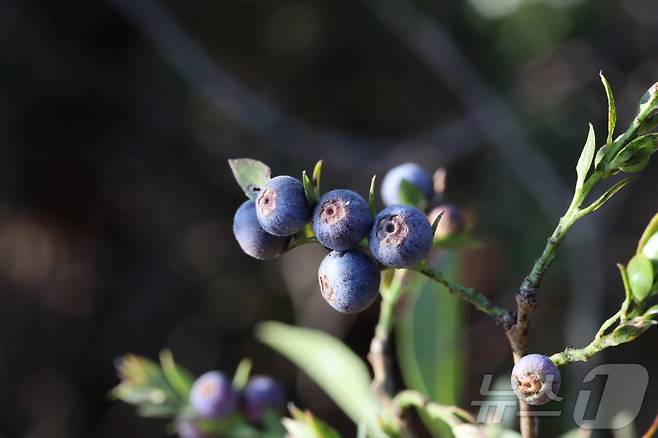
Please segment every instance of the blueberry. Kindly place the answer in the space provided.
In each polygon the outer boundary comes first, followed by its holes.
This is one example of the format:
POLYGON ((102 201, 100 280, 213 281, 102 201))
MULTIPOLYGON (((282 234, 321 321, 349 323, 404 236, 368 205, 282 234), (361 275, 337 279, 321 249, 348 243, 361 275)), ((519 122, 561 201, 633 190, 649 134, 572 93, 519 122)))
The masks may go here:
POLYGON ((364 310, 374 302, 378 294, 380 282, 380 272, 374 260, 358 249, 354 249, 345 252, 333 251, 326 256, 319 267, 318 275, 322 296, 333 308, 342 313, 355 313, 364 310))
POLYGON ((209 434, 203 432, 196 423, 192 419, 188 418, 181 418, 176 419, 176 427, 177 435, 181 438, 210 438, 209 434))
POLYGON ((222 373, 218 371, 212 371, 204 374, 195 381, 191 389, 190 398, 190 403, 194 411, 199 417, 209 419, 217 419, 225 417, 231 414, 235 409, 237 402, 237 394, 233 388, 230 380, 222 373))
POLYGON ((432 199, 434 191, 432 178, 428 172, 418 165, 414 163, 407 163, 392 168, 385 176, 382 183, 381 190, 382 199, 385 205, 388 206, 401 203, 399 193, 402 180, 406 180, 413 185, 425 196, 428 202, 432 199))
POLYGON ((440 213, 443 213, 435 234, 436 237, 443 238, 463 232, 465 228, 465 219, 461 211, 457 206, 450 204, 444 204, 434 208, 428 215, 429 222, 433 223, 440 213))
POLYGON ((266 232, 260 225, 257 218, 256 210, 254 201, 245 201, 238 209, 234 215, 233 224, 233 233, 242 250, 247 254, 254 258, 262 260, 275 258, 285 250, 290 237, 282 236, 276 236, 266 232))
POLYGON ((514 391, 519 399, 531 405, 542 405, 547 403, 556 397, 560 387, 561 379, 560 373, 557 367, 548 357, 538 354, 529 354, 519 359, 513 368, 511 378, 511 384, 514 391))
POLYGON ((433 241, 432 228, 426 216, 419 210, 414 207, 403 205, 393 205, 379 212, 375 218, 369 237, 369 245, 372 255, 381 263, 386 266, 401 268, 415 265, 426 257, 432 246, 433 241))
POLYGON ((335 250, 345 251, 355 247, 368 233, 372 220, 368 203, 357 193, 349 190, 339 189, 325 193, 320 199, 314 210, 313 219, 313 229, 319 242, 326 247, 335 250))
POLYGON ((244 413, 247 419, 253 423, 258 424, 262 424, 265 419, 265 413, 269 410, 275 413, 279 413, 283 410, 285 403, 285 393, 283 387, 278 381, 266 376, 254 376, 249 381, 244 389, 243 396, 243 401, 244 413))
POLYGON ((310 209, 307 203, 302 182, 295 178, 288 176, 278 176, 268 181, 262 188, 256 200, 256 210, 259 223, 268 233, 280 236, 290 236, 300 231, 308 221, 310 217, 310 209))

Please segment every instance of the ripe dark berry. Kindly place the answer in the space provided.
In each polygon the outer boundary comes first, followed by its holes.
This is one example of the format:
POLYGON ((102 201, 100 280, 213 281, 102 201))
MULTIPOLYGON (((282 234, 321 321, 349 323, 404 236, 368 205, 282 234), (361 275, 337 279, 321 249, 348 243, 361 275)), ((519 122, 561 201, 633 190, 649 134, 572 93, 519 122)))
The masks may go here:
POLYGON ((262 260, 275 258, 282 253, 285 249, 289 240, 288 236, 276 236, 266 232, 259 224, 256 213, 255 202, 250 200, 244 202, 235 213, 233 223, 233 233, 242 250, 247 254, 254 258, 262 260))
POLYGON ((230 380, 222 373, 218 371, 212 371, 204 374, 195 381, 191 389, 190 396, 190 403, 195 413, 200 417, 207 419, 217 419, 225 417, 231 414, 235 409, 237 402, 237 395, 230 380))
POLYGON ((434 208, 428 215, 429 222, 433 223, 440 213, 443 213, 436 230, 435 236, 439 238, 443 238, 463 232, 465 228, 465 219, 461 211, 457 206, 450 204, 444 204, 434 208))
POLYGON ((359 250, 355 249, 344 252, 332 251, 326 256, 319 267, 318 275, 322 296, 333 308, 342 313, 355 313, 364 310, 374 302, 378 294, 380 282, 380 272, 374 260, 359 250))
POLYGON ((425 258, 431 248, 433 241, 432 228, 426 216, 419 210, 414 207, 403 205, 395 205, 386 208, 377 214, 369 237, 369 245, 371 253, 378 261, 386 266, 400 268, 414 266, 425 258))
POLYGON ((302 182, 295 178, 288 176, 278 176, 268 181, 262 188, 256 200, 256 210, 259 223, 268 233, 280 236, 290 236, 300 231, 308 221, 310 217, 310 209, 307 203, 302 182))
POLYGON ((421 167, 414 163, 407 163, 392 168, 385 176, 382 183, 381 190, 382 199, 385 205, 388 206, 401 203, 400 194, 400 185, 404 179, 414 186, 426 197, 427 201, 431 200, 433 196, 433 183, 431 175, 421 167))
POLYGON ((283 410, 285 403, 285 393, 283 387, 278 381, 266 376, 254 376, 249 381, 244 389, 243 396, 243 403, 244 413, 247 419, 256 424, 262 424, 265 419, 265 413, 269 410, 275 413, 279 413, 283 410))
POLYGON ((355 247, 368 233, 372 220, 368 203, 357 193, 349 190, 339 189, 325 193, 320 199, 314 210, 313 219, 313 229, 319 242, 326 247, 335 250, 345 251, 355 247))
POLYGON ((560 373, 557 367, 548 357, 538 354, 529 354, 519 359, 513 368, 511 378, 511 384, 514 391, 519 399, 531 405, 542 405, 547 403, 556 397, 560 387, 561 379, 560 373))

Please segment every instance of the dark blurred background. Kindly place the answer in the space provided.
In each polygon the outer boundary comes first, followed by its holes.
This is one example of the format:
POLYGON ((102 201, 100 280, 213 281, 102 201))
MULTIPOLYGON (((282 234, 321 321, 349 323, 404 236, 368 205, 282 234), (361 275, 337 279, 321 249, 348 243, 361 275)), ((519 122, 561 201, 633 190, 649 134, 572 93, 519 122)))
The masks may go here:
MULTIPOLYGON (((447 198, 465 208, 476 223, 474 233, 488 246, 465 254, 464 279, 506 305, 570 199, 575 164, 590 120, 596 125, 599 144, 605 138, 606 102, 597 74, 603 69, 615 89, 621 132, 634 115, 639 96, 658 79, 658 2, 651 0, 287 1, 119 0, 92 2, 0 0, 0 421, 0 437, 161 437, 163 422, 136 418, 131 407, 108 401, 107 393, 117 382, 112 360, 127 351, 155 358, 160 348, 171 347, 178 361, 196 373, 216 368, 231 372, 242 357, 252 357, 256 372, 272 374, 285 382, 292 399, 352 436, 355 429, 322 392, 288 362, 252 339, 253 326, 259 321, 271 319, 327 330, 365 356, 377 315, 376 306, 356 318, 339 316, 321 300, 315 277, 322 249, 304 247, 276 261, 260 263, 242 254, 231 233, 232 215, 244 198, 225 163, 228 157, 248 156, 267 162, 276 174, 298 175, 320 158, 325 159, 324 188, 347 187, 366 194, 370 176, 405 160, 448 169, 447 198)), ((657 208, 656 160, 601 212, 576 225, 547 279, 531 335, 531 350, 546 353, 587 343, 603 320, 616 311, 624 295, 614 263, 627 261, 646 223, 657 208)), ((482 373, 508 374, 512 362, 503 334, 487 318, 467 310, 473 329, 468 332, 469 378, 463 405, 476 397, 482 373)), ((597 361, 638 363, 649 369, 651 381, 637 427, 645 430, 658 407, 656 329, 632 343, 604 353, 597 361)), ((568 417, 546 420, 545 437, 574 426, 568 417)), ((569 367, 566 381, 576 384, 594 364, 569 367)))

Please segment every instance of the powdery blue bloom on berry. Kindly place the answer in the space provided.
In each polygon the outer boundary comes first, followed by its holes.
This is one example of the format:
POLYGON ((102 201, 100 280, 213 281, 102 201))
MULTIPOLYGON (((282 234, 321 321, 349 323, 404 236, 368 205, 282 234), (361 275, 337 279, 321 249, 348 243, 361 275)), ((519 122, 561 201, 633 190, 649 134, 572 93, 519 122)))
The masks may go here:
POLYGON ((266 232, 261 226, 257 218, 255 203, 254 201, 248 200, 239 207, 234 216, 233 223, 233 233, 242 250, 247 254, 254 258, 262 260, 275 258, 282 253, 285 249, 289 240, 288 236, 276 236, 266 232))
POLYGON ((313 219, 313 229, 319 242, 326 247, 335 250, 345 251, 355 247, 368 233, 372 220, 368 203, 356 192, 343 189, 338 189, 325 193, 320 199, 314 210, 313 219))
POLYGON ((519 399, 531 405, 542 405, 547 403, 556 398, 560 387, 561 379, 560 373, 558 368, 548 357, 538 354, 530 354, 519 359, 513 368, 511 378, 511 384, 514 391, 519 399))
POLYGON ((177 435, 181 438, 211 438, 210 434, 203 432, 196 423, 192 419, 186 418, 180 418, 176 420, 176 427, 177 435))
POLYGON ((400 194, 400 185, 404 179, 414 186, 425 196, 428 201, 432 199, 434 191, 432 178, 430 174, 417 164, 413 163, 406 163, 392 168, 384 177, 381 188, 381 194, 383 202, 387 206, 401 203, 400 194))
POLYGON ((386 266, 400 268, 408 267, 416 265, 426 257, 432 246, 433 240, 432 228, 425 214, 414 207, 403 205, 394 205, 386 208, 377 214, 369 237, 369 245, 372 255, 381 263, 386 266))
POLYGON ((245 387, 243 393, 243 407, 246 418, 250 421, 257 424, 262 424, 265 419, 265 413, 269 410, 275 413, 280 413, 283 409, 285 405, 285 394, 283 386, 276 380, 266 376, 254 376, 249 381, 245 387))
POLYGON ((324 258, 319 268, 318 275, 322 296, 333 308, 342 313, 355 313, 364 310, 374 302, 378 294, 380 282, 380 272, 374 260, 358 249, 343 252, 332 251, 324 258))
POLYGON ((194 383, 191 389, 190 396, 190 403, 195 413, 200 417, 208 419, 217 419, 225 417, 233 413, 236 407, 237 401, 237 395, 230 380, 222 373, 218 371, 210 371, 199 377, 194 383))
POLYGON ((300 231, 309 220, 311 212, 306 199, 302 182, 295 178, 288 176, 278 176, 268 181, 262 188, 256 200, 256 210, 259 223, 268 233, 280 236, 290 236, 300 231))

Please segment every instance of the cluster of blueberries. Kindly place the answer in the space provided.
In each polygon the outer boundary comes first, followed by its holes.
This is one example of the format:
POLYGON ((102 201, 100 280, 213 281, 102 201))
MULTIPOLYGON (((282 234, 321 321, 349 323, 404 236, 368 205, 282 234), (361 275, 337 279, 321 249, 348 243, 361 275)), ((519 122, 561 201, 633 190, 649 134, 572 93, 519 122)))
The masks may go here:
MULTIPOLYGON (((434 236, 445 237, 464 231, 464 219, 459 209, 451 204, 440 204, 427 215, 415 207, 402 204, 401 187, 404 180, 412 185, 429 202, 437 190, 430 174, 417 164, 407 163, 393 168, 386 174, 381 187, 382 200, 387 207, 373 218, 368 204, 362 196, 350 190, 340 189, 326 192, 312 209, 308 204, 302 181, 289 176, 278 176, 269 180, 261 189, 255 201, 250 200, 241 205, 234 217, 233 232, 244 253, 259 259, 271 259, 281 254, 287 249, 291 237, 303 229, 310 219, 316 239, 330 251, 321 263, 318 272, 320 287, 324 299, 337 310, 344 313, 360 312, 372 304, 377 296, 380 284, 380 269, 412 267, 425 259, 433 244, 434 236), (443 214, 435 232, 429 222, 435 220, 441 214, 443 214), (367 237, 370 255, 360 247, 367 237)), ((519 398, 532 405, 541 405, 555 399, 561 380, 559 369, 547 356, 531 354, 522 358, 516 363, 511 376, 512 387, 519 398)))
MULTIPOLYGON (((330 251, 319 267, 318 275, 322 296, 333 308, 345 314, 362 311, 373 303, 377 296, 380 284, 380 268, 402 268, 414 266, 425 259, 433 244, 434 234, 432 226, 424 212, 412 206, 401 204, 400 189, 403 181, 407 181, 428 201, 434 196, 434 186, 432 176, 417 164, 407 163, 391 169, 384 178, 381 190, 386 207, 373 218, 368 202, 356 192, 344 189, 332 190, 322 195, 315 206, 309 206, 302 181, 290 176, 278 176, 271 179, 261 188, 256 199, 243 202, 234 216, 233 233, 245 253, 260 260, 274 258, 285 251, 291 237, 302 230, 310 220, 317 241, 330 251), (370 255, 359 248, 367 237, 370 255)), ((447 214, 447 224, 453 228, 443 232, 459 232, 464 224, 458 210, 449 206, 437 207, 447 214)), ((440 211, 434 211, 429 215, 436 217, 440 211)))
POLYGON ((285 393, 282 385, 278 381, 267 376, 253 376, 241 391, 236 389, 229 378, 223 373, 219 371, 210 371, 200 376, 194 383, 190 392, 189 401, 192 414, 179 417, 176 423, 178 435, 182 438, 204 438, 208 436, 203 430, 201 423, 204 420, 225 420, 239 410, 250 423, 259 426, 263 424, 268 410, 279 415, 285 406, 285 393))

